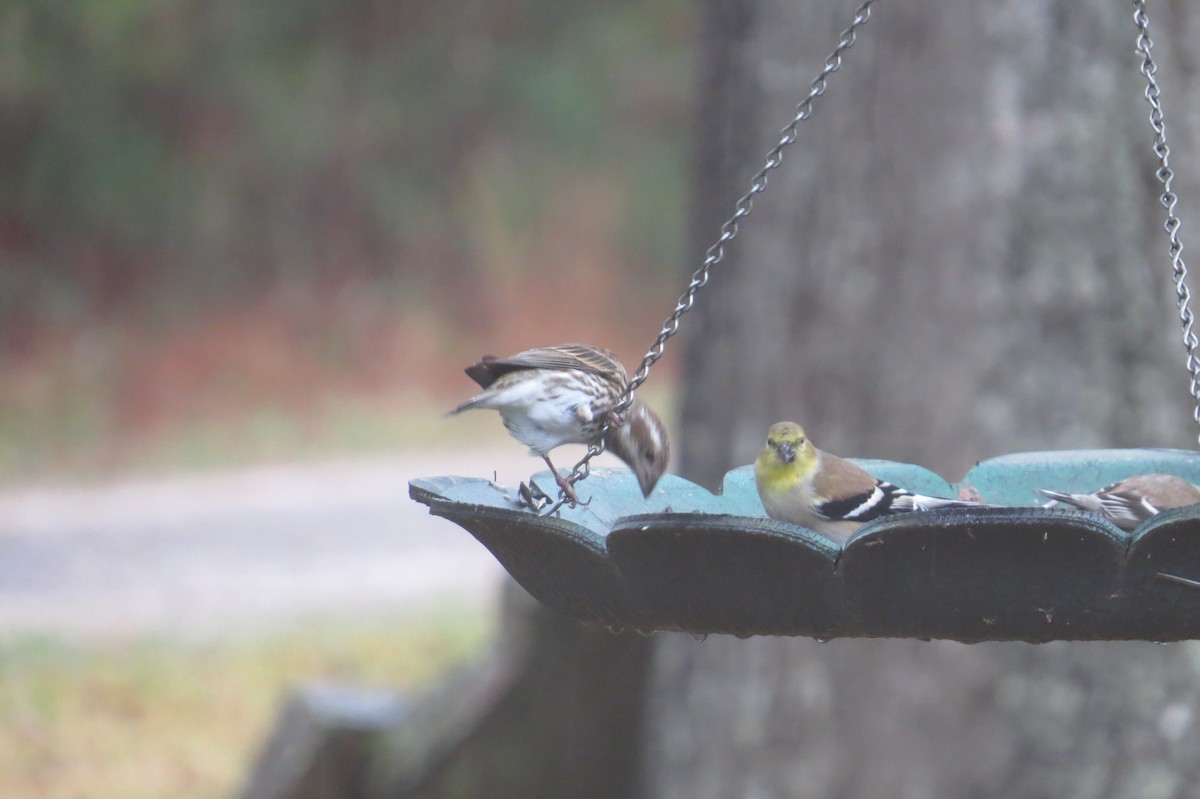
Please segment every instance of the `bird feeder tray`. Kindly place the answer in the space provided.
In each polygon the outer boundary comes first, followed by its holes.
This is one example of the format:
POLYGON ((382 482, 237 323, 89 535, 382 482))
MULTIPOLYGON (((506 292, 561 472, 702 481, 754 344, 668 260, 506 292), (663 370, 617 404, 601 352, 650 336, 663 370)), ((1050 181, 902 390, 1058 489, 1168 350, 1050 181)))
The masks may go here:
MULTIPOLYGON (((578 488, 583 504, 546 517, 518 504, 516 491, 479 478, 433 477, 410 481, 410 496, 470 532, 530 594, 549 607, 581 621, 617 628, 709 634, 948 639, 960 641, 1141 640, 1167 641, 1200 638, 1200 506, 1165 511, 1128 533, 1100 517, 1072 509, 1040 507, 1039 487, 1082 493, 1139 473, 1169 473, 1200 484, 1200 456, 1187 451, 1142 449, 1017 453, 979 463, 956 485, 919 466, 878 460, 855 461, 877 477, 923 494, 953 496, 970 487, 998 508, 948 509, 892 516, 866 524, 844 544, 806 528, 765 518, 750 466, 728 472, 718 495, 671 474, 644 500, 630 471, 598 468, 578 488)), ((543 485, 554 485, 548 471, 533 478, 543 485)))

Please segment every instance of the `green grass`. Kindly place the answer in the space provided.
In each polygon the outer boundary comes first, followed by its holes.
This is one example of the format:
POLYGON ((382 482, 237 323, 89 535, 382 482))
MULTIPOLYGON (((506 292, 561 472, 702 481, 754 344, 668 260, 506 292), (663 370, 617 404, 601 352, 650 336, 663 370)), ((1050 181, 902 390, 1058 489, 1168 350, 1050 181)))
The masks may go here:
POLYGON ((311 622, 282 633, 199 644, 150 639, 114 644, 69 643, 45 637, 27 637, 0 643, 0 795, 9 799, 88 799, 92 797, 203 799, 232 796, 240 786, 290 686, 299 681, 326 679, 389 690, 404 690, 422 685, 479 650, 486 633, 487 619, 460 611, 425 619, 355 621, 351 623, 311 622))

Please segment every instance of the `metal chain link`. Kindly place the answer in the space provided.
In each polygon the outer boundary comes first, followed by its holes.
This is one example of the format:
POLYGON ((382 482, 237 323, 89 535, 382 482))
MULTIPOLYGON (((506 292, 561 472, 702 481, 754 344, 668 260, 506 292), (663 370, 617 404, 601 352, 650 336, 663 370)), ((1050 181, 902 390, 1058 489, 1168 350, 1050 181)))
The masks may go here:
POLYGON ((1176 214, 1177 196, 1172 189, 1174 174, 1169 165, 1169 154, 1160 88, 1156 78, 1157 66, 1151 54, 1153 44, 1149 34, 1149 23, 1146 13, 1145 0, 1133 0, 1134 12, 1133 17, 1138 33, 1136 50, 1142 59, 1140 69, 1147 83, 1144 95, 1152 108, 1149 118, 1154 134, 1153 150, 1160 162, 1155 174, 1164 189, 1159 198, 1167 213, 1164 228, 1169 235, 1171 264, 1184 345, 1187 357, 1186 366, 1190 380, 1190 394, 1196 402, 1192 416, 1200 425, 1200 365, 1195 352, 1200 344, 1194 331, 1195 318, 1190 308, 1191 294, 1186 284, 1187 268, 1182 256, 1183 246, 1179 234, 1181 220, 1176 214))
MULTIPOLYGON (((666 342, 678 331, 681 317, 693 307, 696 293, 708 283, 711 269, 724 258, 726 245, 736 237, 739 231, 739 222, 751 213, 754 197, 767 189, 768 174, 782 163, 784 149, 796 141, 798 125, 810 117, 814 100, 826 93, 828 77, 841 68, 843 54, 856 42, 858 30, 869 21, 874 0, 865 0, 855 11, 853 21, 841 34, 837 45, 825 60, 823 68, 810 85, 808 95, 796 106, 794 117, 782 130, 780 141, 767 155, 765 165, 752 179, 750 190, 736 202, 734 215, 721 226, 719 239, 707 250, 702 266, 693 273, 690 282, 643 359, 640 366, 628 383, 619 401, 612 410, 618 416, 627 411, 632 403, 634 393, 646 380, 652 367, 663 355, 666 342)), ((590 475, 590 460, 604 452, 604 438, 613 423, 611 419, 605 419, 599 436, 565 480, 573 486, 590 475)), ((543 513, 553 514, 570 500, 565 490, 560 489, 558 500, 543 513)))

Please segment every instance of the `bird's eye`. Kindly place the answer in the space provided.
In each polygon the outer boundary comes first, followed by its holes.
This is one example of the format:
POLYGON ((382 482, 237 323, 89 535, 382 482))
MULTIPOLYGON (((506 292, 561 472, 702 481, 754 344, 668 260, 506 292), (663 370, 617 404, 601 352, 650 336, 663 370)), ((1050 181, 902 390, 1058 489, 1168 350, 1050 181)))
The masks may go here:
POLYGON ((652 461, 655 456, 655 452, 651 449, 647 449, 643 451, 643 456, 645 460, 652 461))
POLYGON ((773 439, 769 437, 766 442, 767 446, 770 447, 774 448, 776 445, 776 441, 773 439))
POLYGON ((805 437, 801 436, 797 438, 797 445, 803 445, 805 442, 805 437))

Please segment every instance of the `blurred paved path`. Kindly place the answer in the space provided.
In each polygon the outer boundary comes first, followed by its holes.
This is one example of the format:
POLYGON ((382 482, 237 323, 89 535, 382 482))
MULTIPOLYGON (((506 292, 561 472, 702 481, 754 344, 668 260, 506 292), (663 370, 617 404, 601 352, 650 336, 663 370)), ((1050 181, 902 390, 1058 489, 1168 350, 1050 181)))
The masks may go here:
POLYGON ((497 563, 469 534, 408 499, 407 481, 413 477, 446 474, 487 476, 511 485, 543 467, 517 444, 491 449, 264 468, 208 475, 135 480, 97 487, 28 489, 0 493, 0 638, 21 631, 45 631, 76 636, 103 637, 159 632, 204 637, 232 629, 260 626, 301 616, 421 612, 445 603, 482 608, 492 601, 503 574, 497 563))

